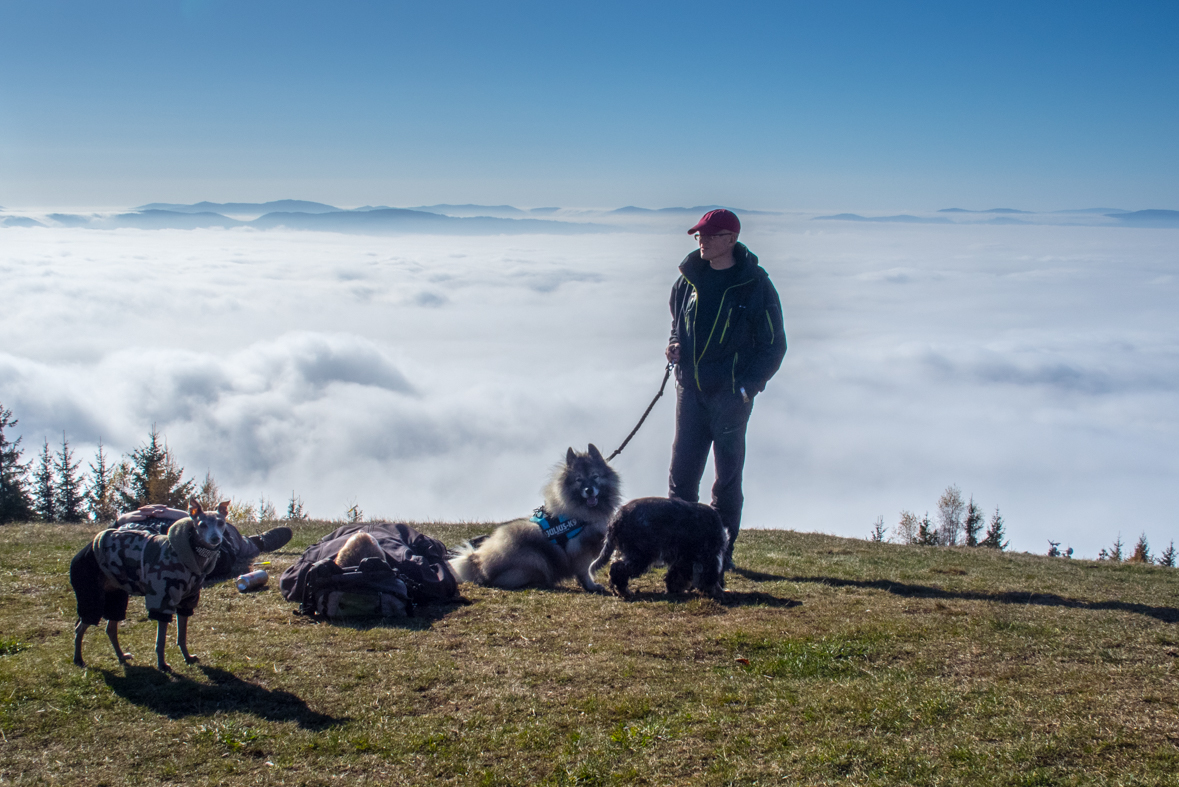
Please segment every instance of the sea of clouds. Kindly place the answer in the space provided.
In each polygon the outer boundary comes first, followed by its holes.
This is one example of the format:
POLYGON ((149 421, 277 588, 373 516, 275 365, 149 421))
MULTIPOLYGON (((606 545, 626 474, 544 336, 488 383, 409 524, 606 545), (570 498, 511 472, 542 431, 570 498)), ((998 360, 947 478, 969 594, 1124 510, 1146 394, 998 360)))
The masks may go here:
MULTIPOLYGON (((667 299, 678 261, 694 248, 680 216, 606 234, 378 237, 278 230, 0 229, 0 402, 17 416, 27 458, 65 433, 86 465, 99 439, 116 456, 139 446, 155 423, 192 477, 211 472, 225 491, 242 500, 302 498, 313 517, 340 518, 355 503, 371 518, 500 521, 534 509, 546 474, 569 446, 615 449, 658 389, 669 322, 667 299)), ((934 515, 939 493, 953 483, 990 513, 999 506, 1015 549, 1044 553, 1049 538, 1092 558, 1119 535, 1130 544, 1143 532, 1157 551, 1179 534, 1174 480, 1179 469, 1179 324, 1175 317, 1179 264, 1175 230, 1099 226, 890 224, 813 221, 811 215, 749 216, 744 236, 782 295, 790 347, 781 371, 754 405, 745 482, 745 526, 787 528, 866 538, 878 514, 893 526, 901 509, 934 515)), ((667 395, 616 464, 629 496, 665 494, 674 398, 667 395)))

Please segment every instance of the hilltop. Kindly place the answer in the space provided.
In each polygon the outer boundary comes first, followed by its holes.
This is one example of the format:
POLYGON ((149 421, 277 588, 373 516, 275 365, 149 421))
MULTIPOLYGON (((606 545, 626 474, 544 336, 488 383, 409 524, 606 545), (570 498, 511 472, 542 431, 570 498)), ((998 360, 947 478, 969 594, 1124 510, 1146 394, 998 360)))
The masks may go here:
MULTIPOLYGON (((23 783, 339 784, 366 776, 388 784, 759 784, 776 783, 955 784, 1173 783, 1179 764, 1179 572, 1164 568, 1057 559, 976 549, 899 546, 785 531, 746 531, 739 542, 726 606, 698 597, 670 598, 661 592, 659 571, 637 580, 640 600, 628 603, 575 590, 507 592, 463 586, 464 603, 426 609, 413 619, 349 626, 318 624, 294 615, 275 587, 246 595, 224 585, 207 590, 190 627, 190 648, 203 659, 167 678, 150 667, 154 627, 136 598, 121 640, 142 665, 120 669, 100 631, 87 638, 88 671, 70 664, 74 601, 65 580, 69 559, 94 530, 67 526, 24 525, 0 528, 0 632, 0 729, 4 739, 0 781, 23 783)), ((336 522, 298 524, 294 542, 272 557, 275 575, 336 522)), ((427 523, 419 527, 451 544, 491 526, 427 523)))

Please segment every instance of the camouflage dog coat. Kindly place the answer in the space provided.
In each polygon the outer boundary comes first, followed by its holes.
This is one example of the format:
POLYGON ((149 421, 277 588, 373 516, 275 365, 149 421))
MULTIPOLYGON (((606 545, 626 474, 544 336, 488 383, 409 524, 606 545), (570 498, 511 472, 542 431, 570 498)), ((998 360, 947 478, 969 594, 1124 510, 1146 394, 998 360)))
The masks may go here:
POLYGON ((125 593, 143 596, 150 619, 170 622, 174 613, 186 617, 192 614, 199 602, 201 585, 205 576, 216 564, 218 552, 216 548, 202 546, 192 518, 185 518, 174 523, 165 536, 134 530, 105 530, 96 535, 92 543, 93 551, 99 567, 105 576, 125 593))

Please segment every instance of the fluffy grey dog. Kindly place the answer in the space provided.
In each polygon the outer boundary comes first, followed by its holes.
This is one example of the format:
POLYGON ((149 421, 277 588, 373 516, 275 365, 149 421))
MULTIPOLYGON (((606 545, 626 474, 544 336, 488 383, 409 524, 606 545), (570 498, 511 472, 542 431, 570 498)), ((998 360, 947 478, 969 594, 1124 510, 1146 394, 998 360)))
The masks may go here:
POLYGON ((564 462, 558 465, 544 491, 544 503, 532 516, 504 524, 476 545, 469 542, 458 549, 458 555, 448 562, 459 580, 504 589, 514 589, 532 586, 548 587, 574 576, 586 591, 606 592, 593 578, 588 567, 601 550, 608 522, 620 503, 620 483, 618 475, 608 464, 594 445, 590 444, 586 453, 579 453, 569 448, 564 462))
POLYGON ((603 567, 616 550, 622 554, 610 567, 610 584, 615 593, 625 598, 631 597, 628 581, 646 572, 655 561, 661 560, 667 563, 666 586, 669 593, 678 593, 694 587, 719 599, 723 598, 724 588, 723 572, 728 536, 718 513, 711 506, 674 499, 647 497, 633 500, 622 506, 608 527, 606 540, 600 555, 590 567, 591 574, 603 567))

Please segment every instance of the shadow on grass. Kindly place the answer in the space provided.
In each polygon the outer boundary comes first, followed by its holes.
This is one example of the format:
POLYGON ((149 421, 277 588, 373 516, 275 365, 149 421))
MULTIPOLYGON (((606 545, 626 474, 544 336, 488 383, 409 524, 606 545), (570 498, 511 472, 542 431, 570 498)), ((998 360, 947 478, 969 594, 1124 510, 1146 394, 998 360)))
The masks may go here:
POLYGON ((416 631, 429 630, 435 624, 457 608, 474 604, 471 600, 459 598, 446 603, 425 604, 414 607, 412 615, 405 617, 374 617, 333 620, 329 618, 314 617, 316 618, 304 617, 308 622, 367 631, 376 628, 393 628, 416 631))
POLYGON ((740 591, 726 590, 723 601, 716 602, 709 596, 697 592, 673 593, 654 591, 650 592, 636 591, 627 603, 662 602, 676 604, 696 602, 722 614, 728 608, 746 606, 762 606, 785 609, 800 606, 802 602, 797 600, 778 597, 770 594, 757 591, 744 592, 740 591))
POLYGON ((800 606, 802 602, 794 599, 782 598, 758 591, 745 592, 728 590, 725 595, 724 605, 728 607, 741 606, 764 606, 778 608, 789 608, 800 606))
POLYGON ((1069 598, 1050 593, 1010 592, 991 593, 976 591, 954 591, 932 586, 910 584, 886 580, 853 580, 837 578, 812 576, 787 578, 790 582, 824 584, 837 587, 849 586, 882 590, 899 596, 951 600, 984 601, 1008 604, 1046 606, 1088 610, 1109 610, 1140 614, 1167 623, 1179 623, 1179 608, 1118 601, 1091 601, 1069 598))
POLYGON ((168 675, 153 668, 126 665, 121 672, 101 670, 105 681, 117 695, 134 704, 173 719, 208 714, 218 711, 248 713, 270 721, 295 721, 301 728, 318 731, 348 721, 312 711, 303 700, 291 692, 266 689, 238 678, 228 671, 212 667, 198 666, 213 685, 197 682, 179 673, 168 675))
POLYGON ((739 567, 734 567, 725 573, 734 573, 752 582, 761 582, 786 581, 788 577, 767 573, 761 572, 739 567))

